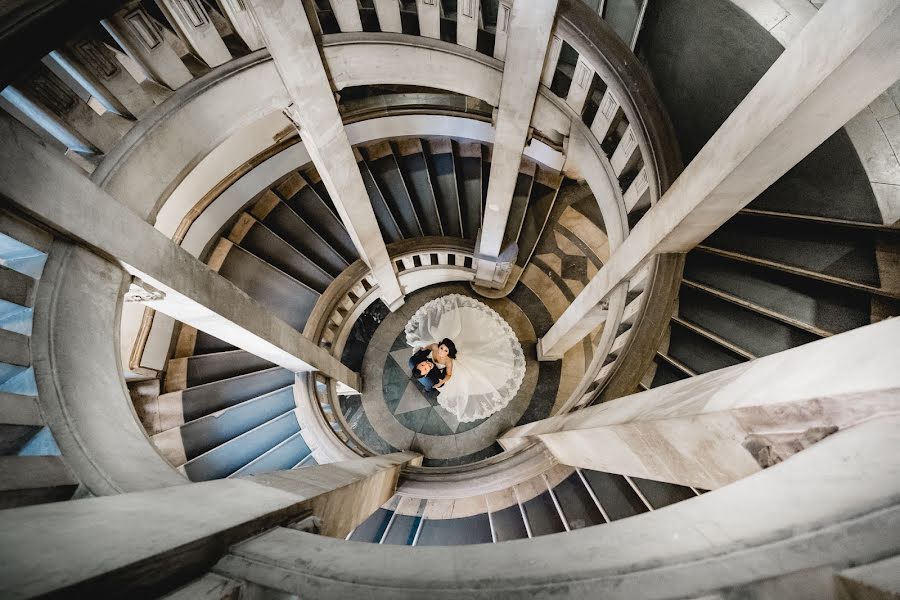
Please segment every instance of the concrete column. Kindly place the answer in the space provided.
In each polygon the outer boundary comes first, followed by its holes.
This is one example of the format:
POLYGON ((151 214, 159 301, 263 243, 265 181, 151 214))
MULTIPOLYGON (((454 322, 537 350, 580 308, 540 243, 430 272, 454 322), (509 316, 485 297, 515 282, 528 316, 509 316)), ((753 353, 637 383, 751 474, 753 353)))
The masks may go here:
POLYGON ((599 318, 594 309, 615 287, 624 282, 655 254, 687 252, 718 228, 900 78, 900 3, 896 0, 830 0, 770 68, 655 206, 642 218, 632 232, 539 343, 544 356, 560 356, 578 340, 567 334, 576 325, 591 329, 583 320, 599 318))
POLYGON ((251 0, 250 4, 276 66, 293 102, 289 112, 350 236, 360 256, 369 266, 378 284, 382 300, 393 311, 403 304, 403 293, 390 259, 335 101, 334 94, 313 33, 301 4, 287 0, 268 1, 251 0))
POLYGON ((440 0, 416 0, 416 7, 420 31, 420 35, 431 38, 440 39, 441 4, 440 0))
POLYGON ((208 570, 228 550, 228 546, 280 525, 287 525, 311 511, 322 518, 325 531, 345 535, 393 495, 401 466, 418 459, 415 453, 405 452, 289 471, 283 471, 243 478, 225 479, 120 495, 0 511, 0 527, 4 541, 0 553, 0 594, 4 597, 33 597, 53 594, 70 597, 157 596, 208 570), (333 516, 328 507, 347 509, 333 516))
POLYGON ((103 25, 125 52, 154 80, 174 90, 192 79, 191 74, 178 55, 163 37, 157 26, 138 2, 131 2, 108 19, 101 21, 103 25))
POLYGON ((505 54, 505 63, 496 118, 496 132, 480 242, 477 251, 476 284, 491 288, 502 288, 506 282, 503 273, 509 274, 499 262, 503 237, 526 142, 558 4, 558 0, 535 0, 527 2, 517 2, 511 8, 505 54))
POLYGON ((402 33, 402 25, 399 2, 396 0, 374 0, 375 8, 380 27, 383 32, 389 32, 402 33))
POLYGON ((360 15, 359 6, 356 0, 330 0, 331 7, 339 28, 341 32, 360 32, 363 30, 360 15))
POLYGON ((563 464, 707 489, 721 487, 781 461, 828 434, 880 416, 900 414, 900 374, 896 362, 896 342, 900 337, 900 318, 893 318, 810 344, 563 415, 513 428, 499 440, 504 447, 513 448, 529 438, 539 438, 563 464))
POLYGON ((458 0, 457 7, 457 44, 473 49, 477 49, 478 27, 480 15, 480 0, 458 0))
POLYGON ((168 20, 196 55, 202 59, 209 67, 215 67, 231 60, 232 56, 218 32, 202 2, 198 0, 158 0, 158 4, 168 20))
POLYGON ((179 320, 295 372, 319 370, 354 389, 360 389, 359 377, 326 351, 306 338, 231 283, 215 273, 89 180, 62 156, 43 145, 29 130, 3 113, 0 117, 0 196, 15 203, 23 210, 69 237, 79 241, 122 266, 125 270, 155 288, 146 298, 148 305, 179 320))
POLYGON ((258 27, 251 13, 242 0, 219 0, 218 4, 229 20, 234 29, 252 52, 263 47, 265 44, 258 27))

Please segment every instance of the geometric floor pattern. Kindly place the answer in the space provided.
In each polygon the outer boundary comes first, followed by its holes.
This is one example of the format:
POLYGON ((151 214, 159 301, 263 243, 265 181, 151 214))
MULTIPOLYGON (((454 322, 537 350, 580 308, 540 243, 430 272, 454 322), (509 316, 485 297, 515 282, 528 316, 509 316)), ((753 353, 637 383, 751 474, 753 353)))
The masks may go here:
POLYGON ((427 393, 419 382, 411 378, 408 363, 413 351, 405 342, 405 333, 401 333, 395 341, 384 365, 383 396, 390 411, 399 422, 412 431, 432 435, 452 435, 472 428, 482 423, 485 419, 461 424, 453 414, 437 404, 438 393, 435 389, 427 393))

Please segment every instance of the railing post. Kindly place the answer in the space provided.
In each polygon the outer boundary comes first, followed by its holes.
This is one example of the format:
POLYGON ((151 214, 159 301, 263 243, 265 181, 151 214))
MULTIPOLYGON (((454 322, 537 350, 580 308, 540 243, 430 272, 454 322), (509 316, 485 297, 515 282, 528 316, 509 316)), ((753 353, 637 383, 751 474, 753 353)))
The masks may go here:
MULTIPOLYGON (((539 342, 544 356, 560 356, 578 340, 573 329, 591 330, 603 320, 596 308, 617 286, 623 283, 656 254, 686 252, 707 237, 900 78, 900 4, 895 0, 830 0, 770 68, 659 201, 643 217, 626 240, 539 342)), ((612 162, 618 173, 635 160, 637 145, 625 136, 612 162)), ((595 124, 601 131, 615 109, 604 101, 600 111, 604 120, 595 124)))

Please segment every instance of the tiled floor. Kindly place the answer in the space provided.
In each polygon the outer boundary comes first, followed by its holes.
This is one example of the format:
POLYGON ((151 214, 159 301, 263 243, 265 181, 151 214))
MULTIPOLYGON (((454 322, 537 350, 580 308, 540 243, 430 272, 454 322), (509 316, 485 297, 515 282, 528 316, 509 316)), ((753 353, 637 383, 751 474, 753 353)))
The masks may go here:
POLYGON ((424 454, 423 466, 452 466, 472 463, 500 453, 496 438, 511 427, 545 418, 565 401, 578 382, 591 358, 591 347, 588 341, 570 350, 562 361, 540 362, 536 361, 536 343, 601 266, 608 254, 608 244, 597 214, 593 197, 574 193, 557 203, 549 222, 555 224, 545 232, 532 260, 520 282, 506 298, 491 301, 477 296, 467 284, 444 284, 420 290, 407 296, 405 306, 390 314, 381 303, 375 303, 361 319, 362 324, 355 328, 343 357, 345 364, 363 372, 364 394, 341 399, 341 409, 357 437, 376 452, 391 452, 400 449, 414 449, 424 454), (505 408, 485 419, 469 423, 460 423, 437 403, 437 393, 426 393, 412 378, 407 365, 412 349, 406 346, 403 329, 416 310, 430 300, 453 292, 475 297, 499 313, 515 331, 526 357, 526 375, 519 392, 505 408))
POLYGON ((548 416, 560 381, 560 363, 537 363, 535 347, 537 337, 545 332, 552 323, 549 313, 534 293, 522 285, 507 298, 498 300, 482 300, 507 320, 519 339, 526 357, 526 374, 520 390, 507 406, 488 418, 461 424, 448 412, 438 405, 436 393, 426 393, 412 378, 406 362, 413 351, 406 346, 403 329, 415 310, 430 300, 453 292, 476 297, 467 284, 451 284, 426 288, 408 296, 405 305, 398 311, 385 317, 369 340, 362 366, 364 391, 361 397, 343 399, 342 409, 355 434, 372 449, 415 449, 424 453, 426 466, 445 466, 465 464, 489 457, 502 451, 495 441, 498 435, 517 424, 548 416))

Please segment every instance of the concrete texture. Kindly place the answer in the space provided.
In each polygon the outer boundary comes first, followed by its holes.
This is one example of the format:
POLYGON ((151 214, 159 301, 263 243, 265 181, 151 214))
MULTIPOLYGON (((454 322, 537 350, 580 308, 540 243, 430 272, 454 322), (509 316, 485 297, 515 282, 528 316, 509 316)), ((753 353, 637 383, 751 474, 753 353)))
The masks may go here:
POLYGON ((379 294, 390 308, 394 309, 403 303, 403 293, 389 257, 351 147, 340 116, 331 83, 312 30, 301 5, 282 2, 259 2, 251 6, 293 104, 289 111, 292 119, 300 130, 306 147, 345 227, 361 259, 368 264, 379 287, 379 294))
POLYGON ((35 135, 6 115, 0 122, 4 177, 0 191, 22 208, 66 234, 114 260, 129 272, 163 293, 147 295, 148 306, 284 367, 297 371, 314 370, 318 365, 355 389, 359 384, 356 375, 231 283, 209 269, 85 177, 70 163, 39 142, 35 135))
POLYGON ((897 553, 896 529, 900 515, 896 501, 900 486, 900 465, 896 456, 884 450, 900 442, 897 419, 871 422, 835 435, 782 463, 733 485, 669 507, 602 526, 503 544, 420 548, 349 543, 279 530, 236 547, 216 567, 215 572, 300 596, 312 594, 323 599, 365 595, 371 598, 459 598, 542 598, 581 597, 674 599, 698 597, 726 588, 820 565, 866 564, 897 553), (848 480, 868 482, 865 486, 846 485, 848 480))
POLYGON ((584 409, 576 414, 555 417, 513 429, 500 440, 506 448, 515 447, 524 436, 540 438, 563 464, 681 484, 710 490, 731 483, 764 468, 751 453, 747 443, 752 437, 787 434, 797 438, 812 427, 851 427, 874 417, 900 413, 897 397, 900 379, 891 365, 890 349, 900 330, 900 319, 891 319, 797 348, 584 409), (858 357, 864 354, 870 357, 863 362, 858 357))
MULTIPOLYGON (((764 30, 786 18, 789 14, 772 0, 732 3, 726 0, 679 0, 678 2, 652 3, 648 9, 645 28, 641 35, 641 55, 652 76, 672 120, 685 161, 689 163, 783 51, 782 45, 764 30), (769 12, 768 18, 758 11, 769 12)), ((839 130, 762 193, 749 206, 755 208, 868 222, 880 222, 878 207, 859 157, 845 131, 839 130)))
POLYGON ((540 344, 546 355, 557 355, 575 343, 567 332, 606 319, 596 307, 617 287, 634 274, 653 254, 688 252, 820 144, 853 115, 900 77, 900 61, 893 60, 900 52, 900 42, 895 33, 900 24, 900 13, 891 1, 862 8, 853 3, 836 0, 826 5, 771 67, 718 130, 658 203, 644 216, 610 260, 573 303, 540 344), (820 39, 839 39, 841 43, 821 49, 820 39), (844 92, 839 103, 833 97, 844 92))
MULTIPOLYGON (((203 573, 232 544, 277 525, 287 523, 305 513, 308 508, 318 511, 317 498, 330 494, 349 495, 357 499, 356 508, 367 510, 366 502, 380 504, 393 492, 380 475, 414 459, 416 455, 405 453, 239 479, 221 480, 123 495, 24 508, 18 511, 0 511, 0 529, 4 543, 0 547, 0 593, 7 598, 24 598, 53 593, 71 596, 122 594, 131 589, 133 594, 154 597, 203 573), (364 487, 369 480, 375 483, 372 489, 364 487)), ((352 510, 341 517, 352 523, 355 519, 352 510)))

